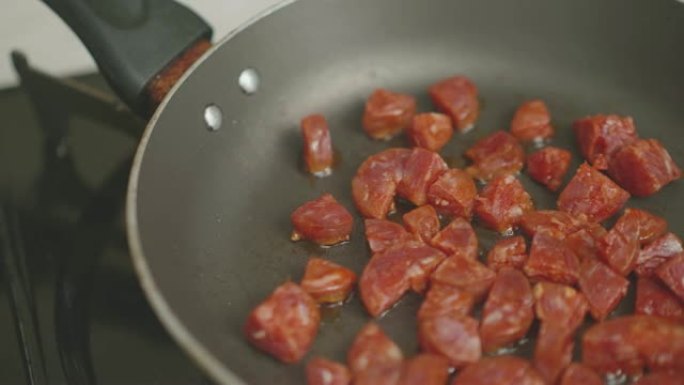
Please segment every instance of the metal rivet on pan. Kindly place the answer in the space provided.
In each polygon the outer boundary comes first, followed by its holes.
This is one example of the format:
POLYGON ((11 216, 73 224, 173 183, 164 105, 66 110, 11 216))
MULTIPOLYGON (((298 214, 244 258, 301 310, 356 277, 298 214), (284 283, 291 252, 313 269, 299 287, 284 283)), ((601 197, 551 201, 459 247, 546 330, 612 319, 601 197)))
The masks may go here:
POLYGON ((204 112, 204 120, 207 128, 211 131, 217 131, 221 127, 223 118, 223 114, 221 108, 214 104, 210 104, 205 107, 204 112))
POLYGON ((260 84, 260 78, 258 73, 255 69, 251 68, 245 68, 240 74, 238 79, 238 83, 241 89, 245 94, 250 95, 255 93, 258 91, 260 84))

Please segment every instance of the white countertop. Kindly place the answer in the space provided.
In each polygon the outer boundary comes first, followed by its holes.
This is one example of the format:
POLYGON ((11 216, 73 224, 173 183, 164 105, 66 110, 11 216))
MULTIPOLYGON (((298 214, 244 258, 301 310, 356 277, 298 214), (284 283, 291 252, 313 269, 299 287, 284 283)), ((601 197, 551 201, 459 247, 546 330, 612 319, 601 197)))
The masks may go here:
MULTIPOLYGON (((39 68, 54 74, 63 75, 77 74, 95 71, 94 62, 78 39, 52 11, 40 1, 32 0, 3 0, 2 12, 0 12, 0 89, 17 83, 17 77, 13 70, 9 56, 11 50, 18 49, 26 53, 32 64, 39 68)), ((279 0, 178 0, 193 9, 210 23, 214 29, 214 41, 219 39, 261 10, 281 1, 279 0)))

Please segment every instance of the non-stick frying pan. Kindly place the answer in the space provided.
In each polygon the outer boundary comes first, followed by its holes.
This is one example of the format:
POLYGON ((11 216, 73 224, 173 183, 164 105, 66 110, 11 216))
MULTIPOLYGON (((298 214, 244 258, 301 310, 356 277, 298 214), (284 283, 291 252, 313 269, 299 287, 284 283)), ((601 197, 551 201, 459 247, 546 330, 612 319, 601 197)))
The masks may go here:
MULTIPOLYGON (((326 249, 289 240, 291 211, 303 202, 329 191, 353 212, 349 182, 360 162, 367 156, 388 147, 408 145, 402 137, 386 142, 371 141, 359 127, 365 98, 377 86, 417 95, 420 110, 432 110, 425 89, 434 81, 453 74, 466 74, 477 83, 484 103, 475 131, 456 135, 442 153, 453 167, 463 166, 461 155, 475 140, 496 129, 507 128, 514 108, 528 98, 542 98, 549 104, 558 133, 553 144, 575 149, 570 124, 575 118, 600 112, 632 115, 642 136, 662 139, 677 162, 684 166, 684 4, 673 0, 578 0, 570 1, 518 0, 300 0, 272 9, 217 44, 190 69, 156 110, 143 136, 131 174, 127 208, 128 235, 134 263, 147 296, 161 320, 182 347, 220 384, 303 384, 303 365, 285 366, 247 345, 241 330, 248 311, 286 279, 299 280, 309 255, 320 255, 360 272, 369 257, 358 216, 351 243, 326 249), (331 176, 317 180, 301 170, 299 118, 314 111, 327 116, 339 161, 331 176), (216 105, 222 114, 221 128, 208 130, 205 116, 207 106, 216 105)), ((327 312, 312 353, 342 360, 352 337, 369 318, 356 298, 344 306, 327 312)), ((414 313, 421 299, 411 294, 379 322, 409 355, 416 351, 414 313)), ((666 217, 675 233, 684 228, 684 183, 674 183, 650 199, 632 199, 628 205, 646 208, 666 217)), ((540 208, 554 208, 555 196, 521 176, 540 208)), ((94 7, 95 2, 69 0, 50 4, 55 8, 94 7)), ((497 235, 480 232, 482 249, 489 247, 497 235)), ((117 87, 126 100, 137 106, 124 85, 117 87)), ((117 57, 102 57, 95 53, 101 67, 117 57)), ((84 16, 72 11, 70 24, 84 16)), ((91 24, 80 25, 82 39, 91 24)), ((117 85, 116 73, 103 71, 117 85)), ((152 56, 157 46, 146 42, 152 56)), ((530 342, 520 349, 530 351, 530 342)))

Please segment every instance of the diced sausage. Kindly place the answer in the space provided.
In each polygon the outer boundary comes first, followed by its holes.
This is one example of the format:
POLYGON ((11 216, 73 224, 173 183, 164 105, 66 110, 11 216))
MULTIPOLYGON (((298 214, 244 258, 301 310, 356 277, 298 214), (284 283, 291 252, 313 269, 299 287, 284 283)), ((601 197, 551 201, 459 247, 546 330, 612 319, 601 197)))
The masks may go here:
POLYGON ((573 123, 573 129, 581 152, 585 159, 598 169, 606 169, 608 164, 608 160, 614 153, 625 145, 630 143, 637 139, 637 135, 634 123, 631 117, 623 117, 615 115, 596 115, 583 118, 578 120, 573 123))
POLYGON ((377 367, 372 367, 354 374, 353 385, 397 385, 402 372, 402 365, 400 364, 395 366, 377 367))
POLYGON ((681 170, 675 163, 668 152, 658 140, 652 139, 641 139, 624 146, 612 156, 609 162, 608 172, 618 184, 634 196, 644 197, 653 195, 665 186, 681 177, 681 170))
POLYGON ((440 222, 437 213, 433 207, 429 205, 425 205, 412 210, 402 216, 404 225, 408 231, 416 235, 425 242, 429 242, 431 238, 439 232, 440 228, 440 222))
POLYGON ((420 345, 425 352, 437 354, 441 355, 447 358, 453 367, 460 367, 478 361, 481 356, 481 342, 478 333, 478 321, 473 318, 466 316, 460 316, 452 313, 448 313, 436 317, 424 319, 419 322, 418 329, 418 337, 420 345))
POLYGON ((383 89, 376 89, 369 97, 366 103, 362 122, 364 130, 371 138, 376 139, 386 140, 394 136, 399 133, 410 124, 416 110, 416 101, 413 96, 394 92, 383 89))
POLYGON ((307 385, 349 385, 351 382, 351 373, 347 367, 339 363, 325 359, 326 358, 315 357, 308 361, 306 368, 307 385))
POLYGON ((449 361, 444 357, 438 355, 422 353, 415 356, 405 361, 400 379, 398 385, 445 385, 449 375, 449 361))
POLYGON ((343 206, 330 194, 327 193, 314 200, 305 203, 294 211, 291 215, 291 221, 294 228, 291 239, 294 241, 305 239, 323 245, 332 245, 349 240, 353 224, 353 218, 347 209, 343 206))
POLYGON ((519 140, 524 142, 531 141, 539 141, 551 138, 554 134, 554 129, 551 123, 551 117, 548 108, 542 100, 536 99, 522 103, 517 109, 511 122, 510 133, 519 140))
POLYGON ((392 148, 368 157, 361 165, 352 181, 352 193, 356 207, 364 217, 382 219, 390 212, 394 210, 394 199, 397 187, 403 176, 405 162, 412 151, 406 149, 392 148))
POLYGON ((410 233, 402 226, 400 224, 383 219, 371 219, 364 219, 366 240, 367 240, 369 247, 373 254, 377 254, 394 245, 401 243, 420 240, 415 235, 410 233))
POLYGON ((403 177, 397 188, 397 194, 418 206, 424 205, 427 201, 427 192, 429 187, 447 167, 443 159, 436 153, 420 148, 414 148, 405 163, 403 177))
POLYGON ((587 366, 579 363, 571 363, 565 371, 562 377, 560 385, 603 385, 604 381, 594 370, 587 366))
POLYGON ((317 114, 306 116, 301 121, 300 125, 304 143, 303 154, 305 163, 308 171, 317 176, 325 176, 330 174, 333 161, 333 156, 332 143, 329 129, 325 116, 317 114))
POLYGON ((533 203, 530 196, 516 177, 509 175, 510 176, 499 177, 494 179, 487 184, 475 201, 475 212, 484 225, 492 229, 500 232, 504 232, 508 231, 518 224, 525 213, 534 209, 533 203))
POLYGON ((639 240, 641 245, 647 245, 666 233, 668 225, 666 219, 644 210, 633 208, 626 208, 624 213, 618 222, 632 222, 637 224, 639 229, 639 240))
POLYGON ((355 375, 370 368, 397 367, 401 365, 403 360, 403 355, 400 349, 382 330, 375 322, 368 322, 357 334, 347 353, 347 362, 350 370, 355 375))
POLYGON ((407 131, 407 135, 413 146, 424 148, 428 150, 438 152, 448 143, 452 136, 454 130, 452 124, 451 118, 447 115, 439 113, 423 113, 415 115, 407 131))
POLYGON ((461 255, 466 258, 473 259, 477 258, 478 252, 478 240, 471 223, 460 217, 453 220, 432 238, 429 243, 432 246, 439 249, 448 255, 457 254, 461 255))
POLYGON ((671 370, 669 371, 661 371, 653 373, 650 373, 638 379, 633 385, 684 385, 684 371, 679 371, 671 370))
POLYGON ((684 255, 679 255, 662 264, 656 271, 657 275, 661 280, 666 285, 684 302, 684 255))
POLYGON ((569 168, 572 156, 568 150, 555 147, 549 146, 535 152, 529 155, 526 162, 527 166, 527 172, 532 179, 545 186, 552 191, 558 191, 569 168))
POLYGON ((244 328, 244 332, 248 341, 257 348, 285 363, 294 363, 300 361, 307 352, 312 344, 318 331, 320 320, 320 313, 317 304, 311 296, 296 284, 291 282, 287 282, 275 289, 273 293, 250 313, 244 328))
POLYGON ((681 239, 672 233, 667 233, 649 244, 641 250, 637 259, 636 271, 638 275, 645 276, 651 276, 657 268, 663 263, 668 260, 683 253, 684 251, 681 239))
POLYGON ((555 384, 557 379, 563 371, 572 361, 572 353, 574 346, 573 337, 572 333, 548 322, 542 324, 536 340, 534 354, 534 366, 540 374, 545 380, 547 384, 555 384))
POLYGON ((359 288, 361 299, 369 313, 375 317, 379 316, 391 307, 410 289, 421 292, 425 289, 429 275, 445 257, 443 253, 420 242, 409 242, 387 249, 381 253, 374 255, 364 269, 359 281, 359 288))
POLYGON ((472 216, 472 212, 475 198, 477 195, 477 189, 471 176, 463 170, 457 169, 450 169, 443 172, 428 189, 427 196, 428 202, 436 208, 438 212, 454 217, 462 217, 469 220, 472 216))
POLYGON ((639 235, 640 231, 638 222, 625 218, 626 214, 619 219, 611 230, 604 236, 598 240, 598 248, 599 254, 603 261, 611 267, 615 271, 624 276, 628 275, 636 266, 638 255, 640 251, 639 235))
POLYGON ((682 301, 670 290, 654 279, 646 277, 639 277, 637 281, 635 308, 635 314, 651 315, 665 317, 679 322, 684 324, 684 301, 682 301))
POLYGON ((554 325, 572 334, 581 325, 585 318, 588 308, 588 303, 584 295, 573 288, 569 286, 548 282, 538 282, 533 289, 533 293, 535 300, 535 307, 537 316, 542 322, 550 325, 554 325))
POLYGON ((561 211, 551 210, 536 210, 525 213, 520 220, 520 227, 528 236, 533 237, 540 231, 552 232, 558 238, 562 238, 583 228, 587 225, 586 221, 561 211))
POLYGON ((528 259, 523 270, 532 281, 543 280, 548 280, 553 282, 572 285, 577 281, 580 272, 579 261, 574 252, 567 247, 563 241, 555 237, 550 232, 538 232, 533 238, 528 259))
POLYGON ((589 304, 591 314, 597 320, 602 321, 614 310, 625 295, 628 289, 629 281, 598 260, 586 259, 581 263, 579 282, 579 286, 586 298, 589 304))
POLYGON ((474 364, 468 366, 461 371, 456 377, 451 385, 544 385, 545 383, 536 370, 531 366, 529 362, 521 358, 513 356, 506 355, 504 356, 486 357, 474 364))
POLYGON ((356 274, 352 271, 344 267, 321 258, 311 258, 308 262, 300 286, 307 292, 319 303, 326 303, 331 304, 343 302, 350 294, 356 281, 356 274))
POLYGON ((640 374, 645 366, 653 371, 667 369, 684 368, 684 325, 660 317, 639 315, 631 315, 608 320, 594 325, 586 331, 582 338, 582 362, 600 373, 611 373, 619 370, 629 375, 640 374))
POLYGON ((534 302, 531 287, 526 277, 519 270, 504 267, 497 275, 484 306, 480 332, 484 352, 491 352, 517 341, 523 337, 529 329, 534 318, 533 307, 534 302))
POLYGON ((439 284, 449 285, 471 294, 477 302, 484 297, 489 290, 497 274, 478 261, 474 259, 467 258, 459 254, 454 254, 446 259, 434 272, 430 277, 432 285, 439 284))
POLYGON ((465 316, 470 314, 474 305, 474 299, 472 295, 466 291, 462 290, 450 285, 434 283, 430 288, 421 305, 417 316, 419 321, 447 314, 454 314, 457 316, 465 316))
POLYGON ((599 224, 594 223, 589 225, 586 227, 568 235, 565 239, 565 243, 577 256, 581 261, 588 258, 592 258, 594 259, 599 258, 598 240, 602 238, 608 232, 599 224))
POLYGON ((490 250, 487 255, 487 266, 496 272, 505 267, 509 267, 518 269, 522 269, 527 259, 526 246, 524 238, 521 236, 513 236, 515 237, 506 238, 499 240, 490 250))
POLYGON ((469 79, 463 76, 454 76, 433 84, 429 89, 429 94, 433 102, 439 110, 449 115, 458 131, 463 132, 467 131, 473 128, 479 114, 479 107, 478 92, 474 83, 469 79))
POLYGON ((504 131, 497 131, 481 139, 465 152, 465 156, 474 163, 465 170, 475 178, 482 181, 488 181, 496 177, 518 174, 522 170, 525 160, 525 155, 524 150, 518 141, 511 135, 504 131))
POLYGON ((567 212, 574 216, 578 216, 585 215, 589 221, 600 222, 609 218, 615 214, 625 203, 629 198, 629 193, 621 188, 606 176, 584 162, 578 169, 576 173, 572 179, 561 193, 558 199, 558 206, 560 210, 567 212))

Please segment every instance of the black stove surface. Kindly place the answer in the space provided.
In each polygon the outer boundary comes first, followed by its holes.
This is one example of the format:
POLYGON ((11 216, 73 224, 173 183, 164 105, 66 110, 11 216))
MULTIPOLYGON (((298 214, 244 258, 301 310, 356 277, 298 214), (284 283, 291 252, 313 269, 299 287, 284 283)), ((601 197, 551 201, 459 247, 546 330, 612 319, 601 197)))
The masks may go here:
POLYGON ((14 59, 22 78, 22 87, 0 91, 0 244, 0 384, 209 384, 201 372, 173 341, 157 320, 139 286, 128 254, 123 221, 123 202, 130 160, 145 123, 122 108, 98 74, 65 80, 54 80, 31 69, 21 56, 15 55, 14 59), (84 96, 94 96, 94 103, 84 96))

